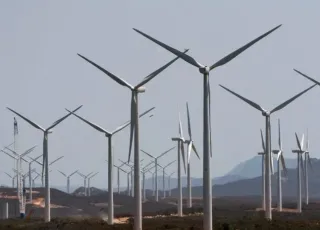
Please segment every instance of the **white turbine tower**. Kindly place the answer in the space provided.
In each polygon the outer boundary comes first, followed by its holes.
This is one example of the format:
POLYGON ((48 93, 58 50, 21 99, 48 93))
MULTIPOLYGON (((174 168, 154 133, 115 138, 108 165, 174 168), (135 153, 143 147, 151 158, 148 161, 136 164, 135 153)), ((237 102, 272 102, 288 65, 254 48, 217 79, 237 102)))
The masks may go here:
POLYGON ((203 223, 204 230, 212 230, 212 193, 210 165, 210 154, 212 158, 211 131, 211 110, 210 93, 209 72, 217 68, 218 67, 226 64, 247 49, 257 42, 271 33, 280 27, 280 25, 262 35, 226 56, 210 66, 203 65, 198 62, 192 57, 179 51, 178 50, 167 45, 136 29, 134 30, 162 47, 172 53, 176 55, 185 61, 199 69, 199 71, 203 76, 203 142, 203 192, 204 214, 204 225, 203 223))
POLYGON ((166 171, 165 173, 166 168, 173 164, 173 163, 177 161, 175 160, 171 162, 164 166, 162 166, 158 164, 158 166, 159 166, 161 167, 163 172, 162 171, 163 175, 163 183, 162 181, 163 189, 163 198, 164 198, 166 197, 165 190, 166 192, 165 187, 166 182, 165 184, 165 179, 166 171))
POLYGON ((158 167, 158 162, 159 158, 160 158, 175 148, 176 147, 173 147, 168 150, 162 153, 157 157, 155 157, 145 151, 141 149, 141 151, 150 157, 154 159, 155 169, 155 194, 156 192, 155 197, 155 199, 158 203, 158 178, 157 174, 158 170, 157 165, 158 167))
MULTIPOLYGON (((113 187, 112 189, 113 183, 112 185, 113 177, 113 158, 112 143, 112 139, 113 135, 119 132, 125 128, 130 125, 130 121, 128 121, 118 127, 112 131, 111 132, 94 123, 93 123, 78 115, 71 112, 72 111, 66 110, 71 113, 75 116, 96 130, 104 134, 105 136, 108 140, 108 223, 109 225, 113 225, 114 212, 113 197, 113 187)), ((156 107, 154 107, 150 109, 141 114, 139 117, 143 116, 154 109, 156 107)))
POLYGON ((90 183, 91 179, 99 173, 100 172, 96 172, 96 173, 88 177, 88 196, 91 196, 91 192, 90 183))
POLYGON ((70 178, 75 174, 79 171, 77 170, 73 172, 69 175, 67 175, 61 171, 59 169, 58 172, 60 172, 67 180, 67 193, 70 194, 70 178))
POLYGON ((115 165, 112 165, 117 168, 117 185, 118 189, 117 187, 118 193, 119 195, 120 193, 120 171, 125 172, 123 173, 128 173, 126 171, 121 168, 124 164, 124 163, 119 166, 115 165))
MULTIPOLYGON (((145 186, 146 188, 145 183, 145 174, 149 172, 150 173, 152 174, 150 170, 154 168, 154 166, 153 166, 149 168, 146 168, 151 164, 149 164, 143 168, 142 171, 142 188, 143 198, 143 202, 146 202, 146 191, 145 186)), ((153 163, 152 161, 151 163, 153 163)))
MULTIPOLYGON (((45 129, 39 125, 20 114, 11 109, 7 107, 7 109, 11 111, 15 114, 17 115, 28 123, 35 128, 38 129, 42 131, 44 136, 43 139, 43 159, 42 174, 43 174, 45 169, 45 209, 44 216, 45 222, 50 222, 51 218, 50 211, 50 195, 49 176, 49 172, 48 165, 49 167, 48 152, 48 136, 51 132, 52 134, 52 129, 59 124, 64 120, 72 114, 70 113, 68 114, 54 122, 52 125, 45 129)), ((75 112, 80 109, 83 106, 81 105, 72 112, 75 112)))
MULTIPOLYGON (((138 107, 138 93, 142 93, 146 91, 145 90, 144 85, 155 77, 169 66, 175 62, 179 58, 176 58, 166 64, 146 77, 139 83, 135 86, 133 86, 121 78, 116 76, 95 63, 91 61, 82 55, 77 54, 82 58, 103 72, 119 84, 130 89, 132 93, 131 100, 131 117, 130 140, 129 150, 128 163, 130 160, 131 150, 133 138, 134 135, 134 171, 135 179, 134 177, 135 199, 135 209, 136 207, 135 213, 134 230, 138 230, 142 229, 142 209, 141 194, 140 177, 139 140, 139 130, 138 107)), ((184 51, 187 52, 188 50, 184 51)))
POLYGON ((87 196, 87 180, 90 175, 92 175, 93 172, 88 173, 90 174, 85 175, 79 172, 76 173, 81 176, 84 180, 84 196, 87 196))
POLYGON ((29 171, 29 202, 33 203, 32 202, 33 198, 32 193, 32 178, 31 174, 32 172, 31 167, 33 162, 39 158, 43 155, 41 155, 37 157, 36 156, 35 160, 30 160, 28 161, 29 171))
POLYGON ((181 121, 180 116, 180 112, 179 114, 179 137, 174 137, 173 136, 172 141, 177 141, 178 143, 178 149, 177 153, 178 163, 178 201, 178 205, 177 210, 179 218, 180 217, 182 217, 183 213, 182 191, 181 172, 181 156, 182 156, 184 171, 186 174, 185 156, 184 149, 184 145, 185 141, 183 137, 183 133, 181 121))
POLYGON ((277 167, 278 185, 277 189, 278 203, 278 211, 281 212, 282 210, 282 185, 281 178, 282 180, 281 170, 285 171, 284 172, 284 175, 287 176, 287 171, 283 154, 281 136, 280 121, 278 118, 278 134, 279 136, 278 141, 279 149, 277 150, 273 150, 272 152, 277 155, 277 167))
POLYGON ((302 207, 301 188, 301 168, 303 173, 304 172, 303 165, 303 155, 305 151, 303 150, 304 140, 304 136, 303 134, 300 142, 297 133, 295 133, 296 140, 298 147, 298 149, 296 150, 292 150, 293 153, 297 153, 297 210, 300 214, 302 211, 302 207))
POLYGON ((265 147, 263 134, 261 128, 260 130, 262 145, 263 152, 258 152, 258 155, 261 155, 262 161, 262 193, 262 210, 266 211, 266 192, 265 188, 266 188, 265 184, 266 180, 265 181, 266 173, 265 175, 266 170, 265 169, 266 151, 265 147))
POLYGON ((191 168, 190 163, 191 153, 192 149, 193 151, 200 160, 200 157, 195 147, 194 142, 192 138, 191 126, 190 115, 189 110, 188 103, 186 103, 187 115, 188 124, 188 128, 189 140, 185 140, 185 142, 187 145, 187 182, 188 192, 187 207, 190 208, 192 207, 192 193, 191 174, 191 168))
POLYGON ((172 172, 172 173, 168 175, 168 197, 171 197, 171 179, 172 175, 176 172, 172 172))
POLYGON ((306 143, 305 154, 305 158, 304 163, 305 163, 304 167, 305 171, 304 173, 305 179, 304 177, 305 186, 304 184, 305 194, 304 192, 305 198, 305 202, 308 206, 309 202, 309 197, 308 176, 308 164, 312 172, 313 170, 313 169, 310 157, 309 148, 309 143, 308 128, 307 131, 307 136, 306 143))
POLYGON ((37 146, 35 145, 21 154, 20 154, 13 150, 7 147, 4 148, 6 149, 13 153, 13 156, 5 151, 3 150, 1 150, 2 152, 6 154, 17 161, 16 166, 18 168, 14 169, 17 170, 17 190, 19 203, 20 215, 23 216, 25 215, 25 206, 23 196, 23 181, 22 174, 23 176, 22 165, 22 160, 28 163, 23 157, 32 152, 37 146))
POLYGON ((236 93, 221 85, 220 86, 235 96, 239 98, 254 108, 260 111, 265 118, 266 130, 265 138, 266 146, 266 167, 265 165, 266 171, 266 207, 265 218, 270 219, 272 219, 272 215, 271 196, 272 198, 271 189, 271 174, 274 172, 271 172, 272 168, 272 166, 270 171, 270 164, 274 165, 273 164, 272 156, 271 151, 271 134, 270 117, 273 113, 282 109, 299 97, 311 89, 316 86, 316 84, 304 90, 291 98, 277 106, 270 111, 265 110, 261 106, 256 103, 245 98, 236 93))

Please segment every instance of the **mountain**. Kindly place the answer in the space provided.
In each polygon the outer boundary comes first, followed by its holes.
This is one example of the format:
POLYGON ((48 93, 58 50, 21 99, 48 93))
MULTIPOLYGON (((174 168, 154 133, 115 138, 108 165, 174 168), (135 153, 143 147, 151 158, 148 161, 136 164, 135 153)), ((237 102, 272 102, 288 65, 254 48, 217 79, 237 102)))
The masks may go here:
MULTIPOLYGON (((261 156, 255 156, 255 157, 240 163, 228 172, 225 176, 230 175, 236 175, 240 177, 238 178, 254 178, 260 176, 261 176, 262 168, 262 160, 261 156)), ((285 158, 286 167, 289 169, 298 167, 297 166, 297 160, 293 158, 285 158)), ((274 157, 273 159, 274 167, 275 171, 277 171, 277 161, 274 157)))
MULTIPOLYGON (((261 196, 261 186, 262 180, 261 176, 253 178, 247 179, 232 182, 221 185, 213 185, 213 193, 215 197, 232 196, 261 196)), ((311 157, 312 166, 313 170, 308 170, 309 182, 309 194, 310 198, 320 198, 320 183, 319 179, 320 175, 320 160, 311 157)), ((284 197, 297 197, 297 169, 288 169, 288 175, 287 179, 282 179, 282 191, 284 197)), ((277 174, 272 175, 272 193, 275 197, 277 190, 277 174)), ((202 186, 193 187, 192 192, 193 197, 202 197, 202 186)), ((173 197, 179 195, 176 188, 172 192, 173 197)), ((186 196, 187 190, 184 188, 183 192, 186 196)))

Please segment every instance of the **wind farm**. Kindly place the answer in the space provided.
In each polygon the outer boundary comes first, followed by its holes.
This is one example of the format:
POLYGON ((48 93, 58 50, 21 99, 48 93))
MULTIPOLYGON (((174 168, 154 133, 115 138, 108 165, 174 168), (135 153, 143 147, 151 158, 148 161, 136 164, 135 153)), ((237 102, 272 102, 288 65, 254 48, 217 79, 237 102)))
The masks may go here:
POLYGON ((167 3, 161 2, 131 3, 106 2, 96 3, 78 2, 61 4, 57 2, 16 4, 6 1, 0 9, 0 22, 3 33, 0 43, 0 74, 3 84, 0 100, 1 123, 0 142, 1 159, 0 178, 0 228, 37 229, 179 229, 317 229, 320 218, 320 145, 318 128, 320 81, 316 67, 319 48, 317 26, 319 20, 318 3, 276 2, 250 4, 210 2, 202 3, 180 1, 167 3))

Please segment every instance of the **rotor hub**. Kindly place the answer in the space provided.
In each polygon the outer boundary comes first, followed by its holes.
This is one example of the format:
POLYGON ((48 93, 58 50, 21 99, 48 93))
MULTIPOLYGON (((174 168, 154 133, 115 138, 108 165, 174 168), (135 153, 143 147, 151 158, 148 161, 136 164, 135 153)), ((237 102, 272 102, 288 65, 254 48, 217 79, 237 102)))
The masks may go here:
POLYGON ((268 111, 263 111, 262 114, 264 116, 270 116, 270 112, 268 111))
POLYGON ((199 72, 203 74, 209 74, 210 70, 208 66, 203 67, 199 68, 199 72))

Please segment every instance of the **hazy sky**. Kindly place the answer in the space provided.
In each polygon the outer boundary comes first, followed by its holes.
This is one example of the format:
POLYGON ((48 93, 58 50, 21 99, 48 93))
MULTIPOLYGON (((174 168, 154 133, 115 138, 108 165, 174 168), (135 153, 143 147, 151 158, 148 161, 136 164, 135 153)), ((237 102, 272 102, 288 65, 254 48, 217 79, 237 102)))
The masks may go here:
MULTIPOLYGON (((264 117, 257 111, 220 88, 219 83, 262 105, 265 109, 271 109, 312 84, 291 69, 296 68, 320 80, 318 64, 320 34, 318 28, 320 3, 316 1, 216 1, 98 1, 0 1, 0 76, 1 80, 0 103, 2 107, 0 127, 0 138, 1 146, 13 142, 13 114, 4 107, 9 106, 46 128, 66 113, 65 108, 72 109, 82 104, 79 114, 111 131, 129 119, 131 93, 128 89, 120 85, 75 54, 81 53, 134 85, 148 74, 171 60, 175 56, 133 31, 133 26, 178 49, 190 48, 189 54, 204 64, 210 65, 230 52, 279 24, 284 24, 281 28, 242 54, 230 63, 211 72, 213 153, 211 176, 221 176, 238 163, 254 156, 261 148, 259 129, 264 127, 264 117)), ((185 101, 189 102, 194 141, 202 158, 202 78, 197 69, 182 60, 178 61, 146 85, 146 93, 140 95, 140 112, 156 105, 155 116, 141 119, 140 134, 141 138, 140 147, 154 156, 176 145, 170 138, 178 135, 177 124, 179 110, 182 116, 185 138, 187 131, 185 101)), ((74 117, 70 117, 54 129, 54 133, 49 135, 49 157, 50 161, 62 155, 66 156, 52 168, 69 173, 77 169, 86 174, 92 171, 100 172, 92 182, 94 186, 106 187, 107 177, 107 141, 103 135, 74 117)), ((277 147, 276 119, 281 118, 283 134, 283 144, 286 157, 294 157, 290 150, 296 147, 294 132, 303 133, 309 128, 310 150, 313 157, 320 157, 316 150, 320 148, 317 119, 320 113, 319 104, 320 88, 316 87, 283 110, 272 115, 273 147, 277 147)), ((21 148, 28 148, 35 144, 40 145, 31 155, 36 156, 42 153, 42 133, 18 118, 21 148)), ((127 159, 129 128, 114 137, 115 164, 118 158, 127 159)), ((192 155, 192 176, 202 177, 202 162, 192 155)), ((13 163, 10 158, 1 154, 1 170, 10 171, 13 163)), ((51 183, 55 185, 66 183, 63 178, 55 169, 51 175, 51 183)), ((175 149, 159 161, 163 165, 177 158, 175 149)), ((9 178, 2 173, 0 183, 10 184, 9 178)), ((76 175, 71 183, 82 183, 82 179, 76 175)), ((169 172, 176 170, 176 166, 171 166, 169 172)), ((148 161, 148 157, 141 153, 141 157, 148 161)), ((122 185, 125 178, 122 174, 122 185)))

